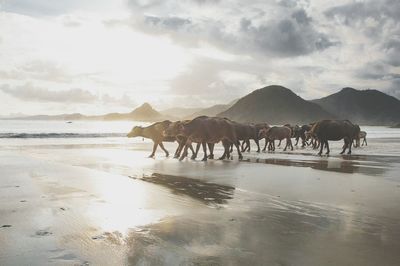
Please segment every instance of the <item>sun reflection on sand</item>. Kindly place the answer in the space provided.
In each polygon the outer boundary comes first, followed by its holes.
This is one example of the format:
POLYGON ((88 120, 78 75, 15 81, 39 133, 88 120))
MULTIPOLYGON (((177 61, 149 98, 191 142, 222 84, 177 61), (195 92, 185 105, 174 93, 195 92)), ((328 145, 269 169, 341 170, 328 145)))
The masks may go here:
POLYGON ((87 208, 87 214, 94 223, 105 231, 118 231, 125 234, 129 228, 133 228, 138 226, 155 222, 166 215, 165 211, 161 210, 155 210, 148 207, 151 200, 152 193, 146 189, 146 187, 136 185, 116 177, 112 182, 112 186, 107 182, 97 182, 93 185, 98 193, 100 194, 100 200, 96 199, 89 204, 87 208))

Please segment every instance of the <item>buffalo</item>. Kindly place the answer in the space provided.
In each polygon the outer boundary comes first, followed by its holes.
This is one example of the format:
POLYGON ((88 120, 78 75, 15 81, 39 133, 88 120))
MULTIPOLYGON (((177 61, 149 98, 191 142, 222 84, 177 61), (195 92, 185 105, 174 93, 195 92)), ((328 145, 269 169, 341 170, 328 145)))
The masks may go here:
POLYGON ((165 153, 168 158, 169 154, 169 153, 165 148, 163 144, 163 141, 169 142, 173 142, 175 141, 175 137, 165 137, 163 133, 164 131, 172 122, 168 120, 166 120, 161 122, 157 122, 147 127, 135 126, 127 135, 128 138, 137 137, 141 137, 151 139, 154 143, 152 153, 148 156, 150 157, 154 157, 156 151, 158 146, 162 147, 161 148, 165 153))
POLYGON ((326 154, 330 153, 329 145, 328 140, 337 141, 343 139, 345 143, 342 152, 339 154, 343 154, 348 148, 348 154, 351 154, 351 148, 353 141, 358 135, 360 131, 359 127, 353 124, 348 120, 323 120, 314 124, 310 132, 314 136, 320 141, 320 150, 318 156, 322 154, 324 146, 325 146, 327 150, 326 154))

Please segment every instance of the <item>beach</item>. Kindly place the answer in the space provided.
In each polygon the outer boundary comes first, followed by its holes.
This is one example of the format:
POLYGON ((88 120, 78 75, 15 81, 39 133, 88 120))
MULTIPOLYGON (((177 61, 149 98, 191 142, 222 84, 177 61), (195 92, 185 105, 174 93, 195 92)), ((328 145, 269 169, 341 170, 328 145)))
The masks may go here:
MULTIPOLYGON (((204 162, 186 159, 181 162, 171 157, 166 158, 160 149, 154 158, 147 158, 151 151, 152 143, 147 140, 126 138, 125 135, 135 123, 89 122, 82 121, 70 124, 60 121, 43 122, 1 121, 0 137, 0 265, 372 265, 400 265, 400 139, 400 130, 381 127, 361 127, 368 132, 368 147, 354 148, 352 155, 339 155, 343 141, 331 142, 331 156, 316 156, 317 150, 295 147, 294 151, 282 152, 283 144, 276 152, 256 153, 254 142, 250 153, 244 153, 244 160, 239 162, 235 153, 233 160, 211 160, 204 162)), ((173 154, 177 143, 167 143, 166 148, 173 154)), ((222 154, 222 146, 218 144, 215 153, 217 157, 222 154)))

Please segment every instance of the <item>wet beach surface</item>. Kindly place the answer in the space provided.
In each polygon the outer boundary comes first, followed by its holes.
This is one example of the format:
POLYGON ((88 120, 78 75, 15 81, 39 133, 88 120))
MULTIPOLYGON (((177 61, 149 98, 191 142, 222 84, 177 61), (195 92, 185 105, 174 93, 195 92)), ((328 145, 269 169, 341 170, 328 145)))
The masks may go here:
MULTIPOLYGON (((316 156, 315 150, 297 148, 292 152, 282 152, 282 147, 273 153, 245 153, 243 161, 231 160, 206 162, 165 158, 163 152, 158 152, 155 159, 145 158, 150 152, 151 144, 146 142, 127 145, 115 144, 40 144, 21 146, 2 146, 0 153, 0 265, 400 265, 400 148, 399 139, 371 139, 368 146, 353 150, 353 155, 339 155, 342 142, 332 143, 330 156, 316 156)), ((173 151, 176 144, 167 144, 167 150, 173 151)), ((219 147, 215 154, 223 153, 219 147)))

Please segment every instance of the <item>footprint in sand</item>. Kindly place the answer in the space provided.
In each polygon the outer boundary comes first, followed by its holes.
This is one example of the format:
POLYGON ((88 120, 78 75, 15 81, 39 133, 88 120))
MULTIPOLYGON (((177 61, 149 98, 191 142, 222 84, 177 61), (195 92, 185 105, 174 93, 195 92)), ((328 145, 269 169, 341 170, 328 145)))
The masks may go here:
POLYGON ((35 236, 38 237, 49 236, 53 234, 53 233, 46 230, 39 230, 35 232, 35 236))
POLYGON ((0 228, 9 228, 13 226, 11 225, 5 224, 7 225, 2 225, 0 228))

